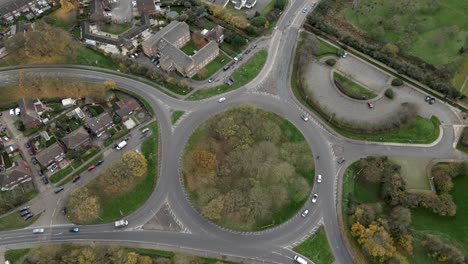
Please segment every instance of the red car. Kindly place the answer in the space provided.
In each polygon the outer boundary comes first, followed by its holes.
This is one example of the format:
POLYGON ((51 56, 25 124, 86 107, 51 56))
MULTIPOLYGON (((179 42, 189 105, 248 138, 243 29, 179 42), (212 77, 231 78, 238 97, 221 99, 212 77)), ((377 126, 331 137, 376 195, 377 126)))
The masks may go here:
POLYGON ((372 103, 371 102, 367 102, 368 107, 371 109, 374 107, 372 103))
POLYGON ((87 171, 91 171, 96 168, 96 165, 91 165, 93 166, 88 167, 87 171))
POLYGON ((77 176, 73 178, 72 183, 74 183, 78 181, 81 177, 82 176, 78 175, 77 176))

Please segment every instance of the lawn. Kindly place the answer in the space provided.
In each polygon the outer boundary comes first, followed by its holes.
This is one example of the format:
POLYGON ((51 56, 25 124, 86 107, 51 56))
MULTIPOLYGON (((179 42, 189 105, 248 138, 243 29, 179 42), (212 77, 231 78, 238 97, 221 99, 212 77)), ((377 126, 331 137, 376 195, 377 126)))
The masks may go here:
POLYGON ((327 55, 338 55, 340 49, 337 48, 320 39, 319 40, 320 45, 319 47, 319 51, 317 55, 319 57, 327 55))
POLYGON ((20 216, 18 212, 14 212, 10 214, 1 218, 0 219, 0 231, 12 230, 17 229, 24 228, 32 224, 38 219, 41 214, 41 213, 37 214, 33 217, 26 221, 25 222, 21 216, 20 216))
POLYGON ((12 161, 6 152, 3 152, 2 155, 4 162, 4 167, 6 168, 10 168, 12 165, 12 161))
POLYGON ((198 50, 194 43, 191 40, 188 42, 182 47, 179 49, 181 50, 186 54, 190 56, 194 55, 194 51, 198 50))
POLYGON ((145 203, 153 191, 156 183, 158 170, 158 143, 159 137, 157 123, 153 123, 148 126, 152 132, 151 136, 146 139, 142 144, 141 148, 143 155, 147 158, 148 170, 147 175, 141 182, 125 193, 118 196, 113 197, 113 199, 101 199, 101 213, 94 223, 104 223, 116 220, 122 218, 121 211, 124 217, 125 216, 131 213, 140 207, 145 203))
POLYGON ((392 157, 394 158, 389 158, 389 160, 401 166, 401 173, 406 183, 407 189, 412 190, 410 189, 423 190, 430 191, 431 189, 430 183, 428 178, 426 174, 427 172, 426 170, 430 163, 432 159, 428 159, 405 157, 392 157))
POLYGON ((107 138, 103 143, 104 147, 106 147, 110 146, 113 142, 112 138, 107 138))
POLYGON ((365 0, 360 2, 361 12, 352 9, 350 3, 345 10, 344 15, 346 19, 364 31, 371 34, 380 26, 384 31, 373 34, 375 38, 382 41, 396 43, 407 41, 409 48, 404 50, 412 55, 417 56, 433 64, 438 65, 450 63, 457 59, 459 49, 463 44, 468 34, 468 6, 466 0, 461 0, 441 1, 436 3, 425 0, 408 1, 404 8, 399 8, 400 2, 386 1, 365 0), (397 21, 397 27, 393 21, 397 21), (395 12, 395 8, 400 11, 395 12), (379 21, 385 21, 380 24, 379 21))
POLYGON ((353 81, 341 74, 337 72, 333 73, 334 80, 338 83, 337 86, 339 90, 340 90, 346 95, 352 98, 360 100, 368 100, 377 97, 377 94, 370 90, 353 81))
POLYGON ((255 78, 259 74, 263 67, 266 61, 268 55, 266 50, 261 50, 256 54, 247 62, 239 68, 235 70, 232 76, 235 81, 233 85, 229 86, 224 84, 219 86, 208 89, 201 89, 192 94, 187 100, 199 100, 207 98, 227 92, 231 91, 243 86, 255 78))
POLYGON ((59 182, 61 180, 67 176, 71 173, 72 173, 73 169, 71 165, 65 168, 60 170, 51 176, 49 178, 50 182, 55 183, 59 182))
POLYGON ((172 122, 172 124, 175 124, 180 117, 186 112, 184 111, 174 111, 171 116, 172 122))
POLYGON ((461 93, 468 97, 468 79, 467 81, 465 85, 464 85, 466 77, 467 79, 468 77, 468 54, 466 51, 465 54, 463 58, 463 62, 462 64, 454 75, 453 80, 452 78, 452 83, 456 88, 461 90, 461 93))
POLYGON ((23 257, 24 257, 29 253, 31 249, 27 248, 25 249, 7 250, 4 255, 5 256, 5 260, 9 260, 11 264, 21 263, 19 262, 22 261, 23 257))
POLYGON ((109 57, 101 53, 90 48, 85 47, 80 51, 75 59, 69 61, 67 62, 72 64, 74 63, 84 65, 96 66, 97 67, 112 69, 116 69, 116 67, 112 59, 109 57))
POLYGON ((105 23, 100 26, 100 30, 111 34, 118 35, 125 33, 127 31, 133 27, 133 24, 131 23, 123 23, 119 24, 113 23, 105 23))
POLYGON ((219 70, 230 61, 229 57, 227 57, 224 53, 220 52, 218 56, 212 61, 207 65, 205 66, 204 70, 202 70, 193 77, 194 80, 204 80, 208 78, 218 71, 219 70), (203 75, 200 74, 203 73, 203 75))
POLYGON ((297 252, 311 260, 316 264, 332 264, 334 261, 334 257, 329 246, 323 226, 321 226, 315 233, 314 235, 310 237, 302 243, 294 248, 293 250, 297 252))

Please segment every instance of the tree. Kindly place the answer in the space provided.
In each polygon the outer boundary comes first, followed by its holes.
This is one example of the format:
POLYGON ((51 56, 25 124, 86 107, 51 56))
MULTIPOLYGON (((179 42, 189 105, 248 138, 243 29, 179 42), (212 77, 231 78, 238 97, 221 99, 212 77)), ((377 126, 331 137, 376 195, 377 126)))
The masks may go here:
POLYGON ((392 99, 394 98, 394 91, 392 89, 388 88, 389 89, 386 89, 384 94, 387 98, 392 99))
POLYGON ((459 264, 465 263, 465 258, 463 252, 459 249, 447 241, 443 241, 435 236, 428 235, 420 244, 429 252, 429 256, 441 262, 449 262, 459 264))
POLYGON ((89 223, 97 218, 100 211, 100 203, 98 197, 92 194, 87 187, 84 187, 73 190, 67 203, 68 214, 71 219, 77 223, 89 223))
POLYGON ((104 82, 104 87, 109 90, 116 89, 116 85, 115 81, 111 80, 108 80, 104 82))
POLYGON ((268 21, 267 20, 264 16, 258 16, 251 19, 251 24, 256 27, 266 27, 268 21))
POLYGON ((211 220, 220 220, 222 216, 221 214, 224 208, 224 196, 220 196, 210 201, 202 210, 202 214, 206 217, 211 220))
POLYGON ((274 4, 274 8, 276 8, 282 10, 285 8, 287 1, 285 0, 273 0, 275 1, 274 4))
POLYGON ((452 181, 452 177, 451 177, 447 174, 438 174, 433 176, 433 181, 435 188, 438 193, 447 193, 451 191, 454 185, 452 181))
POLYGON ((212 153, 208 151, 202 150, 197 150, 193 152, 192 157, 192 162, 193 162, 195 166, 206 169, 210 170, 214 170, 216 168, 217 164, 216 156, 212 153))
POLYGON ((390 43, 388 43, 383 46, 383 51, 393 57, 395 57, 397 56, 399 52, 399 48, 394 44, 390 43))

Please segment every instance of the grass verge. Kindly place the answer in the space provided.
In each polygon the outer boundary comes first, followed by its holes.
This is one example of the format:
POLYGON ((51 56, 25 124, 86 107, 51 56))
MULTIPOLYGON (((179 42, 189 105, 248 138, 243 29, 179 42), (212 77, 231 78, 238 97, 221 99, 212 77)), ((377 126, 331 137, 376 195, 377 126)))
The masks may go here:
POLYGON ((184 111, 174 111, 172 114, 171 118, 172 120, 172 124, 175 124, 180 117, 186 112, 184 111))
POLYGON ((337 84, 338 89, 340 90, 346 95, 352 98, 360 100, 366 100, 374 98, 378 96, 374 92, 369 90, 357 83, 340 74, 334 71, 333 76, 334 79, 337 84))
POLYGON ((231 91, 243 86, 249 82, 253 79, 259 74, 263 67, 266 61, 268 55, 266 50, 261 50, 256 54, 247 62, 235 71, 232 76, 235 82, 230 86, 224 84, 209 89, 205 89, 199 90, 192 94, 188 99, 192 101, 196 100, 200 100, 231 91))
POLYGON ((294 248, 293 250, 310 259, 316 264, 330 264, 334 262, 334 258, 328 243, 325 232, 325 231, 322 225, 315 233, 314 235, 310 237, 302 243, 294 248))
POLYGON ((219 70, 231 60, 223 53, 221 51, 218 56, 212 61, 207 65, 205 67, 205 71, 203 71, 203 75, 199 74, 202 72, 197 73, 193 78, 195 80, 204 80, 208 78, 218 71, 219 70))
POLYGON ((40 217, 41 213, 38 214, 26 221, 25 222, 21 216, 20 216, 18 212, 14 212, 10 214, 1 218, 0 219, 0 231, 4 231, 9 230, 18 229, 26 227, 32 224, 40 217))
POLYGON ((24 257, 29 253, 31 249, 27 248, 26 249, 22 249, 8 250, 5 252, 5 260, 7 260, 12 264, 21 263, 24 257))
POLYGON ((71 165, 66 168, 61 170, 54 174, 50 177, 49 178, 50 182, 55 183, 59 182, 61 180, 71 173, 73 170, 72 166, 71 165))

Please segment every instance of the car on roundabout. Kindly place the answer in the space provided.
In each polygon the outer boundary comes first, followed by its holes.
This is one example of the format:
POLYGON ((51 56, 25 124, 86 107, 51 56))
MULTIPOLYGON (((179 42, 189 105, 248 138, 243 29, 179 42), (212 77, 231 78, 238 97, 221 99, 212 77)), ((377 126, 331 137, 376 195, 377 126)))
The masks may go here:
POLYGON ((311 203, 316 203, 316 202, 318 198, 318 194, 314 194, 311 201, 313 202, 311 203))
POLYGON ((317 176, 317 183, 321 183, 322 181, 322 176, 323 175, 319 174, 317 176))
POLYGON ((302 217, 306 217, 308 215, 309 211, 309 210, 306 209, 306 211, 305 209, 301 215, 302 217))

